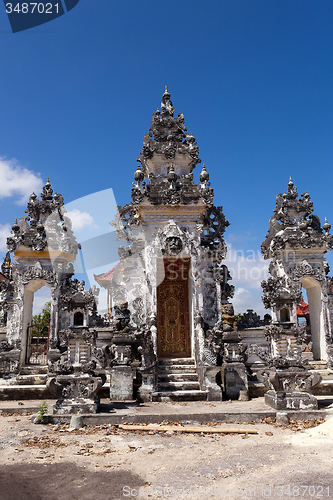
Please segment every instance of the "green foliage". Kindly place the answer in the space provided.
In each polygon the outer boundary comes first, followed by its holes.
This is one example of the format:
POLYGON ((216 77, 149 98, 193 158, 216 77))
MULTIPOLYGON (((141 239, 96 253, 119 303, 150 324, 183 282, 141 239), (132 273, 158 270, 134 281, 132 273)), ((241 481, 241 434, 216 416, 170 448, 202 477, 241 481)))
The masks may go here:
POLYGON ((47 302, 44 307, 41 313, 32 317, 32 336, 35 337, 35 336, 46 337, 48 336, 49 327, 50 323, 51 305, 51 302, 47 302))
POLYGON ((240 313, 239 313, 235 315, 235 320, 238 322, 240 322, 242 318, 242 314, 240 313))
POLYGON ((41 423, 43 423, 44 419, 44 417, 46 414, 48 409, 48 405, 47 405, 46 401, 42 401, 44 402, 38 407, 38 410, 37 414, 41 423))

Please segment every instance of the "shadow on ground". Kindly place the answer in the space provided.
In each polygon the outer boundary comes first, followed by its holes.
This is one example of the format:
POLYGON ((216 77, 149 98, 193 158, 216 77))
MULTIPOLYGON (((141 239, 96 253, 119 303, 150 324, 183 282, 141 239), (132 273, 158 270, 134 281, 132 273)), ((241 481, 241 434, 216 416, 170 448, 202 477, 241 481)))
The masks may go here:
POLYGON ((138 476, 122 470, 93 471, 76 466, 72 463, 64 463, 62 464, 48 464, 4 465, 0 466, 0 496, 1 500, 71 500, 90 500, 94 499, 103 500, 118 500, 123 497, 123 487, 128 486, 132 488, 137 488, 144 485, 144 480, 138 476))

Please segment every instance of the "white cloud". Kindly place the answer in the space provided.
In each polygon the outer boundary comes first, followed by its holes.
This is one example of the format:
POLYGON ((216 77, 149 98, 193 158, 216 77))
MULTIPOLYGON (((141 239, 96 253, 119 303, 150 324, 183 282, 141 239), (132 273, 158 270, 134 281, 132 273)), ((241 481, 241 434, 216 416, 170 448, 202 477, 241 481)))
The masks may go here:
POLYGON ((0 198, 18 197, 17 203, 22 204, 26 203, 31 193, 35 191, 37 195, 41 191, 43 183, 39 174, 36 174, 32 171, 19 165, 16 159, 8 160, 4 158, 0 158, 0 198))
POLYGON ((38 290, 34 295, 33 306, 33 315, 35 315, 41 313, 45 306, 47 302, 51 301, 51 290, 46 286, 44 286, 38 290))
POLYGON ((74 209, 70 211, 67 211, 66 216, 70 218, 72 223, 73 231, 78 231, 85 227, 94 225, 94 220, 92 216, 87 212, 82 212, 78 209, 74 209))
POLYGON ((6 223, 8 224, 2 225, 0 223, 0 250, 1 252, 5 252, 7 250, 6 246, 6 242, 7 238, 10 234, 11 228, 10 224, 6 223))
POLYGON ((65 208, 68 212, 70 216, 74 212, 78 211, 82 213, 88 212, 93 219, 93 224, 84 226, 84 234, 79 235, 81 243, 86 240, 113 231, 113 229, 110 225, 110 220, 115 218, 117 211, 117 205, 112 188, 108 188, 108 189, 93 193, 78 199, 73 200, 72 202, 66 203, 65 208))
POLYGON ((235 286, 235 295, 232 301, 236 313, 244 313, 248 309, 252 309, 262 316, 268 311, 264 308, 261 297, 262 293, 261 282, 269 277, 268 270, 269 261, 263 259, 259 249, 249 250, 245 251, 241 250, 237 250, 228 242, 228 249, 227 258, 224 263, 228 266, 232 279, 230 283, 235 286))
POLYGON ((233 305, 236 314, 241 313, 241 314, 245 313, 248 309, 252 309, 263 318, 266 313, 269 313, 269 310, 265 309, 261 299, 261 294, 251 291, 242 287, 238 287, 240 288, 236 288, 235 294, 231 301, 233 305))

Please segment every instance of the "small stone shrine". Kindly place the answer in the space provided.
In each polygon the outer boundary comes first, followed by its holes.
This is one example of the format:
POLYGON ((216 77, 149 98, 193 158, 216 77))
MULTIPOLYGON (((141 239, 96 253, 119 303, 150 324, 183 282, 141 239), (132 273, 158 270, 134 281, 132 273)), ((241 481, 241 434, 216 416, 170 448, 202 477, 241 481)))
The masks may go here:
POLYGON ((264 328, 266 335, 271 344, 271 355, 270 368, 261 372, 261 379, 270 389, 265 396, 267 403, 278 409, 304 409, 317 408, 316 398, 309 393, 322 379, 318 373, 308 371, 306 367, 307 361, 302 355, 307 342, 306 326, 297 325, 297 308, 302 302, 302 287, 306 289, 309 303, 313 355, 315 360, 326 360, 332 368, 332 333, 331 327, 332 296, 330 295, 331 279, 326 276, 329 270, 325 255, 326 251, 333 248, 333 237, 329 232, 331 227, 326 220, 322 228, 319 218, 313 214, 313 204, 307 191, 299 197, 296 187, 290 178, 287 193, 279 194, 276 199, 276 207, 270 220, 268 233, 262 245, 262 252, 265 259, 272 259, 269 266, 270 278, 262 282, 264 306, 272 310, 272 323, 264 328))
POLYGON ((54 193, 48 180, 44 187, 40 199, 33 193, 30 197, 25 216, 13 225, 12 234, 7 240, 8 253, 2 267, 2 275, 5 279, 0 280, 1 302, 2 341, 0 347, 0 376, 11 380, 12 385, 24 372, 26 377, 32 378, 36 366, 31 365, 32 334, 31 329, 33 300, 35 292, 45 285, 51 290, 50 319, 49 332, 47 342, 39 353, 36 364, 48 365, 47 386, 59 399, 54 411, 58 413, 96 412, 98 403, 97 392, 106 379, 104 374, 94 373, 98 363, 94 360, 96 337, 95 332, 89 328, 89 312, 96 308, 96 290, 84 291, 84 284, 72 278, 74 272, 73 263, 78 250, 78 245, 71 229, 71 221, 66 215, 61 194, 54 193), (14 263, 10 258, 10 252, 14 252, 14 263))

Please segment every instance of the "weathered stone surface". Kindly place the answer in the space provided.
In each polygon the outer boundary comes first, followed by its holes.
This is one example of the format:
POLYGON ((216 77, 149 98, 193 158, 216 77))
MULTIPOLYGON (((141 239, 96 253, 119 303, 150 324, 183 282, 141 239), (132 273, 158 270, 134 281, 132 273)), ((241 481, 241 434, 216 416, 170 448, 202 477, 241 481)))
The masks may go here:
POLYGON ((99 398, 91 398, 75 397, 73 398, 67 398, 59 399, 56 403, 53 408, 53 414, 59 415, 76 414, 88 414, 97 413, 99 406, 99 398))
POLYGON ((111 369, 110 378, 110 397, 111 401, 122 401, 133 400, 133 372, 131 366, 115 366, 111 369))
POLYGON ((70 429, 81 429, 83 426, 83 419, 81 415, 74 415, 71 417, 70 424, 70 429))
POLYGON ((285 412, 277 412, 276 415, 276 424, 279 425, 284 426, 289 425, 289 421, 288 414, 285 412))
POLYGON ((278 410, 318 410, 318 404, 317 400, 313 395, 303 392, 291 392, 279 393, 273 390, 269 390, 265 395, 265 403, 270 406, 278 410))
POLYGON ((140 371, 142 378, 142 383, 138 391, 138 398, 143 402, 152 402, 153 393, 156 389, 157 385, 157 370, 156 366, 153 370, 145 371, 140 371))
POLYGON ((232 362, 228 363, 223 363, 221 370, 222 382, 223 390, 226 399, 239 399, 240 395, 244 398, 246 392, 248 395, 248 379, 247 372, 246 368, 244 364, 239 362, 232 362))

